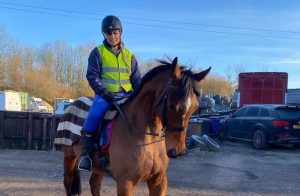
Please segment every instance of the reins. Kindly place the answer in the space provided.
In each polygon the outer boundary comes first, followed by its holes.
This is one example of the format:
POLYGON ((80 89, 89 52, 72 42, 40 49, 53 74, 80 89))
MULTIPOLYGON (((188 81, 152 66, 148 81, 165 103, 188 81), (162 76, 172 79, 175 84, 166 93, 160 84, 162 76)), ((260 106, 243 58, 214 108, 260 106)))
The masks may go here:
MULTIPOLYGON (((166 114, 167 114, 167 104, 168 92, 167 94, 168 89, 171 85, 171 83, 172 79, 170 78, 167 83, 163 91, 162 92, 160 97, 159 100, 155 106, 156 107, 162 106, 161 115, 162 128, 161 130, 164 134, 160 137, 164 138, 165 136, 165 132, 179 132, 186 131, 187 129, 188 124, 182 127, 168 127, 168 122, 166 114)), ((125 115, 117 103, 113 103, 119 112, 121 116, 125 121, 130 132, 131 132, 131 128, 130 124, 127 119, 125 115)), ((145 130, 144 134, 149 135, 156 136, 154 137, 160 136, 160 134, 155 132, 146 132, 145 130)))

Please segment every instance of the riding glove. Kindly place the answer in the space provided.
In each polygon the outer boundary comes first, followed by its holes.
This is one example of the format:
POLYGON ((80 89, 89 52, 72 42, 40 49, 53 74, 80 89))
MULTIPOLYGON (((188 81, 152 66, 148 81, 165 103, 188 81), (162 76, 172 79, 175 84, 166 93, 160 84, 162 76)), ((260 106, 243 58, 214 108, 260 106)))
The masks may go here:
POLYGON ((100 96, 101 96, 107 101, 109 102, 113 101, 114 98, 114 94, 109 91, 105 88, 104 87, 102 91, 101 89, 100 96))

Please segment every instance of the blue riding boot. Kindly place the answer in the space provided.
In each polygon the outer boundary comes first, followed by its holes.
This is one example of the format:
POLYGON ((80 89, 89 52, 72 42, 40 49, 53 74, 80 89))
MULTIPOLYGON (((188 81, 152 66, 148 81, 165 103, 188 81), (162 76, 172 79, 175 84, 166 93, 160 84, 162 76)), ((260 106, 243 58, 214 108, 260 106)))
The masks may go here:
POLYGON ((89 133, 91 132, 82 131, 81 134, 82 132, 81 141, 82 139, 81 151, 81 155, 78 162, 78 169, 80 170, 87 171, 91 171, 92 166, 92 162, 91 153, 93 149, 94 141, 94 134, 89 133))

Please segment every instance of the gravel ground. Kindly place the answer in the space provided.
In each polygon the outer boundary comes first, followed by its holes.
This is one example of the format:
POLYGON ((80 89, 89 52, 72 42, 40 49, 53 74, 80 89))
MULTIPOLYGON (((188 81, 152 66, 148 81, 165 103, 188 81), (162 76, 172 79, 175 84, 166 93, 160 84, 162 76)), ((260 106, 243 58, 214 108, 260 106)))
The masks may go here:
MULTIPOLYGON (((268 150, 255 150, 245 143, 238 143, 224 142, 220 152, 211 152, 198 149, 190 150, 187 155, 171 161, 168 170, 168 195, 176 196, 189 195, 255 195, 300 195, 300 177, 299 173, 300 169, 300 150, 296 150, 290 147, 274 147, 268 150)), ((3 196, 9 195, 13 196, 28 195, 32 196, 51 195, 55 196, 64 195, 62 163, 63 153, 59 151, 39 151, 17 150, 0 150, 0 195, 3 196)), ((108 178, 104 178, 101 193, 103 195, 116 195, 115 182, 108 178)), ((82 175, 83 195, 90 195, 88 183, 89 174, 85 172, 82 175)), ((148 195, 145 184, 140 184, 135 191, 135 195, 148 195)))

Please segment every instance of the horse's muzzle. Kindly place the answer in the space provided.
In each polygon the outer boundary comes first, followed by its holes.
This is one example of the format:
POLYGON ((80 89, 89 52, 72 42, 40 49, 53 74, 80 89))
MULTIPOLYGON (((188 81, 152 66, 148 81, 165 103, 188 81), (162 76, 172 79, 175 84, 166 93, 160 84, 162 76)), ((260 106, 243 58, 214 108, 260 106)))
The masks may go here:
POLYGON ((176 157, 181 156, 185 154, 185 151, 181 153, 177 154, 176 150, 175 149, 171 149, 167 151, 167 156, 170 158, 178 158, 176 157))

